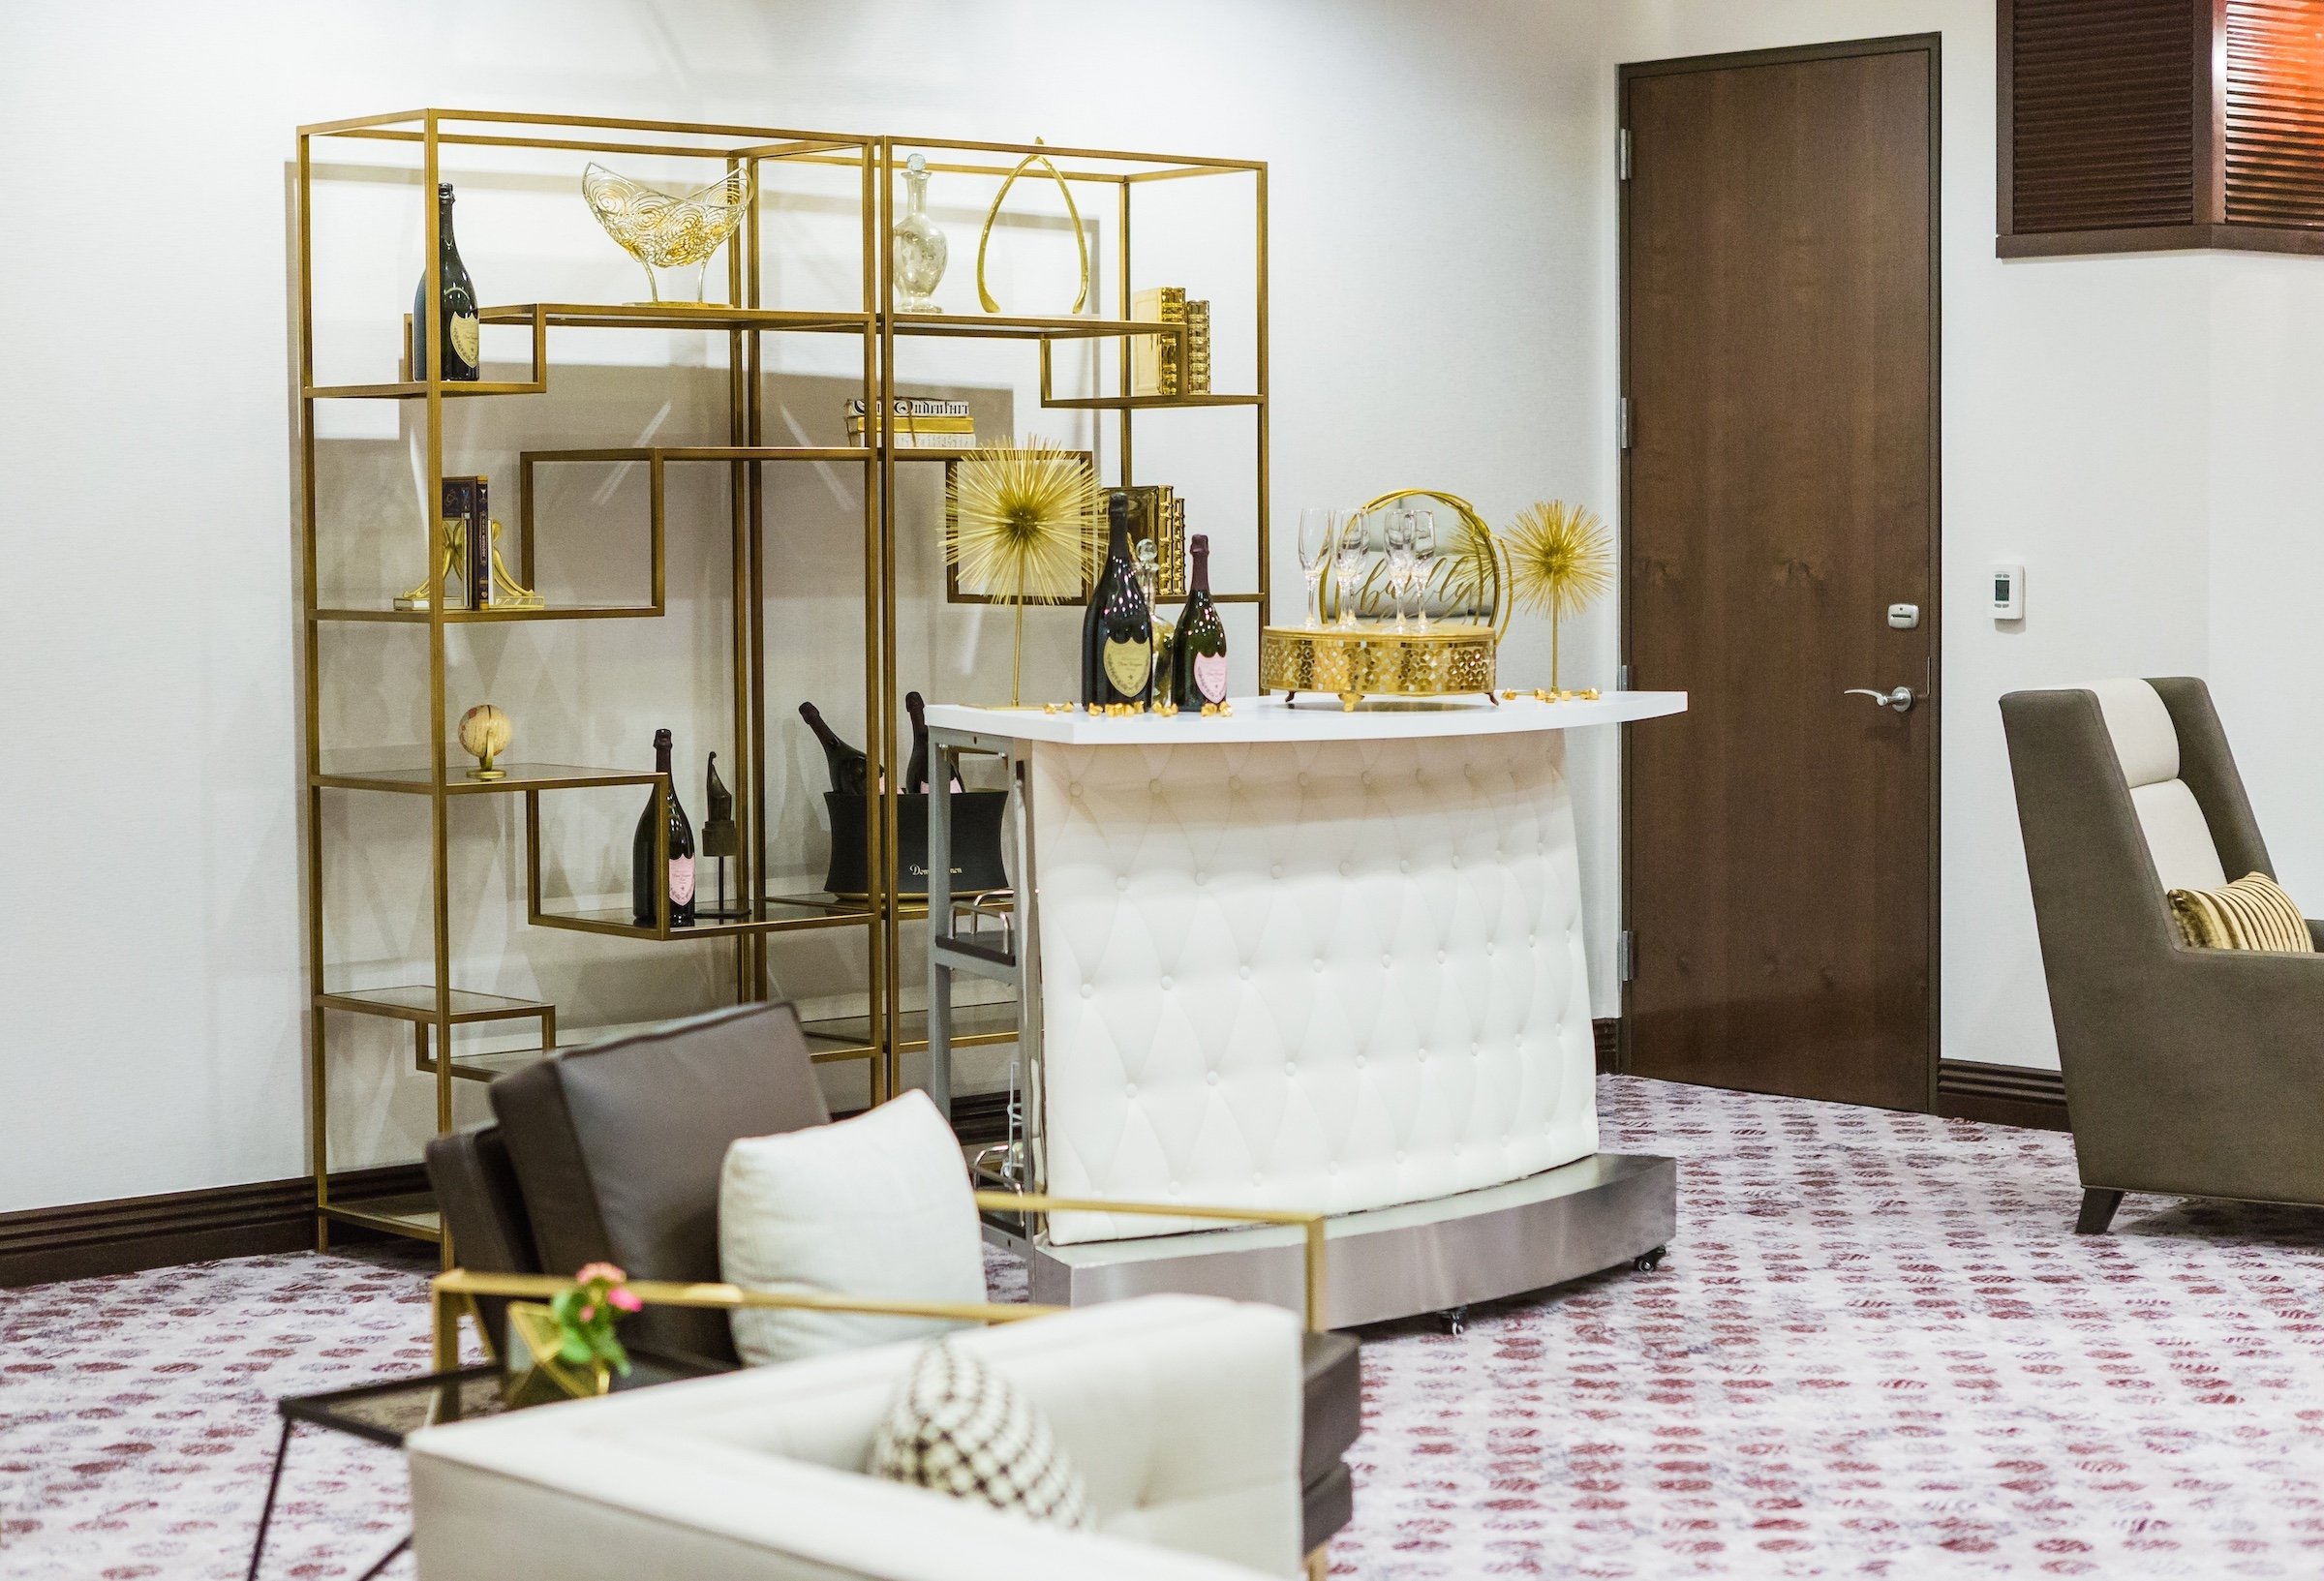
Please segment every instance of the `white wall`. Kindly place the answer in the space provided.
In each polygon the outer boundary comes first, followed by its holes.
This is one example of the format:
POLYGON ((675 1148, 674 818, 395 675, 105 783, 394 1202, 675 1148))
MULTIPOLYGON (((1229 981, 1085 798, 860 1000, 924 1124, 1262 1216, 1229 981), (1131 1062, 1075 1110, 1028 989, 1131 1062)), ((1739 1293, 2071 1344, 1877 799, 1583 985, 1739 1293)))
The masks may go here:
MULTIPOLYGON (((2005 689, 2122 673, 2212 673, 2278 858, 2295 893, 2324 893, 2324 836, 2305 814, 2324 755, 2281 712, 2312 662, 2306 596, 2321 570, 2309 471, 2324 362, 2324 276, 2312 260, 2191 256, 2003 263, 1995 258, 1991 0, 1631 0, 1625 5, 1296 0, 1142 5, 698 3, 156 4, 0 11, 0 143, 12 151, 12 213, 40 219, 0 264, 9 380, 0 399, 0 464, 9 482, 0 732, 15 753, 0 804, 15 851, 0 874, 0 1210, 290 1175, 305 1166, 285 186, 298 122, 430 102, 1222 151, 1271 160, 1276 585, 1297 590, 1287 534, 1299 506, 1427 482, 1468 494, 1498 524, 1527 501, 1561 494, 1611 510, 1616 490, 1605 417, 1615 392, 1614 64, 1712 51, 1939 29, 1943 51, 1943 1051, 1950 1057, 2044 1066, 2054 1061, 1995 700, 2005 689), (1984 566, 1998 557, 2029 564, 2030 619, 2003 631, 1978 606, 1984 566)), ((536 745, 627 758, 658 721, 714 741, 724 697, 715 630, 692 621, 660 632, 480 635, 460 660, 536 745)), ((498 807, 458 823, 463 982, 556 997, 576 1023, 614 1023, 711 1000, 718 958, 524 928, 498 807)), ((424 922, 410 876, 425 823, 351 806, 368 831, 330 869, 337 958, 374 983, 412 978, 424 922)), ((694 375, 668 415, 637 410, 630 354, 590 343, 564 375, 604 402, 523 418, 463 414, 453 440, 493 471, 573 417, 631 442, 653 422, 665 442, 715 421, 694 375)), ((413 1156, 430 1121, 430 1092, 390 1039, 352 1034, 333 1154, 341 1165, 413 1156)), ((1603 1005, 1617 899, 1613 744, 1576 743, 1592 971, 1603 1005)), ((477 234, 486 255, 626 294, 618 260, 561 206, 556 248, 477 234)), ((370 335, 407 300, 415 234, 354 261, 350 326, 370 335)), ((354 643, 337 700, 382 728, 409 714, 385 649, 354 643)), ((992 636, 933 624, 914 664, 990 677, 992 636)), ((340 501, 393 500, 393 444, 345 447, 340 501)), ((1609 678, 1615 627, 1604 606, 1570 635, 1569 675, 1609 678)), ((814 768, 796 739, 779 743, 777 794, 806 837, 814 768)), ((712 539, 694 536, 672 569, 680 597, 706 597, 723 571, 712 539)), ((956 249, 947 289, 965 289, 976 214, 937 204, 956 249)), ((1545 642, 1525 628, 1504 662, 1514 679, 1545 673, 1545 642)), ((794 955, 787 992, 841 961, 794 955)))
MULTIPOLYGON (((0 895, 0 1210, 286 1176, 305 1169, 304 1088, 286 184, 297 123, 426 103, 1005 137, 1252 155, 1271 161, 1275 513, 1422 482, 1464 492, 1499 522, 1526 502, 1563 492, 1607 505, 1596 325, 1605 303, 1590 205, 1603 181, 1591 8, 1477 3, 1449 27, 1437 7, 1321 0, 1172 5, 688 3, 248 4, 0 11, 0 144, 10 148, 18 240, 0 266, 10 378, 0 400, 0 469, 9 481, 0 731, 13 750, 0 814, 18 833, 0 895)), ((525 751, 632 759, 657 722, 715 742, 723 692, 716 631, 678 622, 557 634, 494 630, 457 644, 453 696, 490 695, 515 716, 525 751)), ((454 817, 462 984, 554 995, 576 1024, 617 1022, 710 1000, 719 956, 525 929, 501 798, 454 817)), ((326 867, 335 957, 366 983, 424 979, 424 910, 410 874, 426 848, 424 815, 337 796, 330 816, 364 832, 326 867)), ((414 1156, 432 1103, 399 1038, 335 1022, 346 1047, 332 1151, 340 1166, 414 1156)), ((632 289, 570 198, 553 245, 492 230, 496 199, 540 203, 520 173, 463 201, 462 237, 488 297, 527 273, 632 289)), ((573 421, 612 440, 714 438, 704 374, 678 380, 672 412, 646 406, 626 353, 592 344, 560 371, 573 421)), ((328 686, 349 714, 395 740, 424 740, 406 684, 409 632, 342 633, 328 686)), ((390 544, 411 502, 394 430, 332 441, 324 490, 390 544)), ((329 318, 378 353, 417 268, 415 229, 344 262, 329 318)), ((547 441, 567 413, 462 410, 451 444, 501 481, 516 448, 547 441)), ((716 538, 696 532, 674 542, 673 594, 706 598, 723 570, 716 538)), ((1604 973, 1611 808, 1584 808, 1603 832, 1591 870, 1593 941, 1604 973)), ((811 811, 812 764, 785 740, 776 784, 811 811)), ((387 574, 394 554, 355 546, 339 566, 352 582, 387 574)), ((976 215, 943 212, 963 289, 976 215)), ((1546 667, 1530 632, 1507 659, 1517 678, 1546 667)), ((630 813, 610 804, 597 817, 615 836, 630 813)), ((1298 586, 1282 533, 1277 586, 1298 586)), ((619 882, 618 859, 576 880, 619 882)))
POLYGON ((2324 445, 2324 277, 2315 258, 2224 255, 2213 261, 2209 301, 2212 388, 2209 600, 2211 634, 2208 674, 2279 878, 2312 911, 2324 902, 2324 818, 2318 818, 2316 787, 2324 782, 2324 739, 2318 738, 2314 681, 2324 660, 2314 595, 2324 585, 2324 491, 2316 457, 2324 445))
MULTIPOLYGON (((1850 39, 1942 33, 1942 1051, 1946 1058, 2050 1067, 2057 1065, 1997 702, 2005 691, 2124 674, 2202 674, 2226 624, 2211 620, 2227 556, 2213 560, 2215 390, 2244 383, 2256 348, 2213 341, 2216 284, 2245 262, 2192 255, 2006 261, 1995 258, 1995 28, 1993 0, 1636 0, 1609 11, 1599 85, 1602 128, 1614 125, 1614 63, 1850 39), (1983 612, 1983 580, 1996 559, 2027 563, 2028 619, 2000 627, 1983 612)), ((2276 260, 2267 278, 2315 310, 2324 281, 2301 260, 2276 260)), ((2253 561, 2296 502, 2278 496, 2252 517, 2253 561)), ((1601 290, 1615 291, 1613 226, 1601 222, 1601 290)), ((1607 380, 1616 364, 1613 319, 1602 317, 1598 365, 1607 380)), ((2296 352, 2278 352, 2284 378, 2298 378, 2296 352)), ((2248 340, 2268 337, 2256 313, 2248 340)))

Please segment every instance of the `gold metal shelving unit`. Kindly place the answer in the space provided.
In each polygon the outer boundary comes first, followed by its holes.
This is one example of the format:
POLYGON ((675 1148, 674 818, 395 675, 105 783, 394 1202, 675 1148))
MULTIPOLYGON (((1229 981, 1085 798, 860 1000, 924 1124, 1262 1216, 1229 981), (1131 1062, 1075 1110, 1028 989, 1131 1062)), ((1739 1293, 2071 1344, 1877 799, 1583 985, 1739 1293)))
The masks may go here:
MULTIPOLYGON (((925 1013, 904 1008, 900 961, 905 927, 926 921, 926 904, 898 887, 894 743, 902 715, 898 646, 896 469, 951 455, 895 444, 891 401, 908 380, 901 350, 915 339, 965 338, 1032 344, 1043 408, 1117 413, 1115 482, 1132 482, 1137 416, 1171 410, 1244 408, 1253 413, 1255 586, 1216 592, 1217 601, 1269 607, 1267 171, 1262 162, 636 119, 427 108, 310 125, 297 131, 296 215, 306 897, 311 1128, 320 1245, 338 1222, 443 1242, 432 1202, 423 1198, 333 1202, 328 1171, 332 1017, 381 1018, 412 1027, 413 1069, 434 1079, 437 1128, 451 1128, 455 1080, 487 1080, 559 1045, 556 1006, 455 987, 448 811, 455 797, 520 796, 528 924, 639 941, 727 941, 738 999, 770 991, 768 935, 816 929, 863 928, 868 972, 863 1011, 808 1021, 816 1060, 863 1062, 874 1103, 896 1090, 902 1055, 926 1049, 925 1013), (627 910, 566 909, 544 897, 540 860, 545 799, 559 790, 628 786, 670 794, 662 775, 633 769, 504 761, 505 779, 467 780, 447 746, 447 629, 461 624, 664 618, 665 479, 676 467, 725 468, 732 561, 731 653, 736 758, 727 775, 743 837, 736 874, 747 916, 684 927, 636 926, 627 910), (424 410, 424 509, 442 498, 446 400, 554 395, 553 331, 631 328, 722 332, 728 342, 726 443, 525 451, 519 457, 519 515, 512 558, 522 579, 535 581, 535 474, 545 466, 643 464, 650 487, 643 535, 652 592, 646 602, 470 610, 434 598, 426 611, 321 597, 316 402, 411 400, 424 410), (464 383, 408 378, 321 385, 315 375, 315 156, 337 139, 403 145, 415 156, 427 277, 421 344, 439 346, 437 186, 454 150, 517 149, 700 160, 752 176, 752 206, 726 250, 726 305, 544 302, 484 305, 481 323, 530 333, 527 378, 464 383), (801 462, 861 466, 870 895, 862 899, 768 893, 766 564, 766 467, 801 462), (916 152, 934 172, 1000 180, 1034 154, 1052 161, 1064 181, 1113 192, 1113 317, 895 313, 887 243, 905 159, 916 152), (1147 183, 1208 177, 1247 180, 1253 208, 1254 382, 1247 392, 1179 396, 1134 396, 1129 337, 1183 332, 1131 317, 1134 198, 1147 183), (325 933, 325 796, 341 794, 424 797, 430 809, 432 980, 389 988, 335 986, 325 933), (420 762, 326 763, 321 702, 332 630, 378 622, 425 628, 429 745, 420 762), (853 307, 807 309, 764 305, 766 168, 783 161, 854 170, 859 203, 860 288, 853 307), (796 333, 858 339, 862 396, 879 420, 868 445, 769 444, 764 337, 796 333), (1119 342, 1117 390, 1063 395, 1053 388, 1052 347, 1093 337, 1119 342), (468 1055, 452 1049, 455 1027, 532 1023, 538 1047, 468 1055)), ((956 1047, 1014 1041, 1014 1006, 969 1011, 956 1047)))

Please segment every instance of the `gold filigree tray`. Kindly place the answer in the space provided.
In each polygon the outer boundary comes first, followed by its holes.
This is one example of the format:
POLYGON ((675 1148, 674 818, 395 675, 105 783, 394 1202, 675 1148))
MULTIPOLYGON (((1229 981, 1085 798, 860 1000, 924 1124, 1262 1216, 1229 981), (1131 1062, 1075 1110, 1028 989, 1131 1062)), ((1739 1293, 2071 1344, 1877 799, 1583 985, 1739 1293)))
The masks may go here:
POLYGON ((1349 712, 1366 696, 1422 697, 1483 693, 1491 698, 1496 683, 1497 630, 1487 623, 1447 623, 1398 630, 1391 625, 1327 626, 1315 628, 1267 626, 1261 630, 1260 682, 1263 687, 1282 690, 1294 697, 1307 690, 1336 694, 1349 712))

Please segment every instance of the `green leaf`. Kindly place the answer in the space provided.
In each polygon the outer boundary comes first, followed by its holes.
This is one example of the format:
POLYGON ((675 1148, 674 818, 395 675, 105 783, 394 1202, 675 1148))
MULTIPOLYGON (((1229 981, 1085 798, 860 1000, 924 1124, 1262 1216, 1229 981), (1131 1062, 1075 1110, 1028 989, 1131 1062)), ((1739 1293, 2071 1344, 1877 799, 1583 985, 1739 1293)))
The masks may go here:
POLYGON ((585 1337, 576 1332, 566 1336, 559 1353, 559 1358, 569 1365, 586 1365, 593 1357, 593 1348, 585 1337))
POLYGON ((550 1302, 551 1314, 561 1325, 571 1326, 575 1322, 575 1315, 582 1295, 578 1289, 568 1289, 558 1293, 550 1302))

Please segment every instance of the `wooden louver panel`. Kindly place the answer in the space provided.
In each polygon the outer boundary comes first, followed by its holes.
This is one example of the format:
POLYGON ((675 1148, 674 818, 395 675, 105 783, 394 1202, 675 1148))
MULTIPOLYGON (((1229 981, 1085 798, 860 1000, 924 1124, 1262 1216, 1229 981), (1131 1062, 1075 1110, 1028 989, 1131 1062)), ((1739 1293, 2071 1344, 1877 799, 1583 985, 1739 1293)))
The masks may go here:
POLYGON ((2230 224, 2324 228, 2324 0, 2228 0, 2225 106, 2225 218, 2230 224))
POLYGON ((2010 16, 2012 101, 2011 226, 2019 234, 2191 224, 2194 216, 2194 8, 2186 0, 2015 0, 2010 16))

